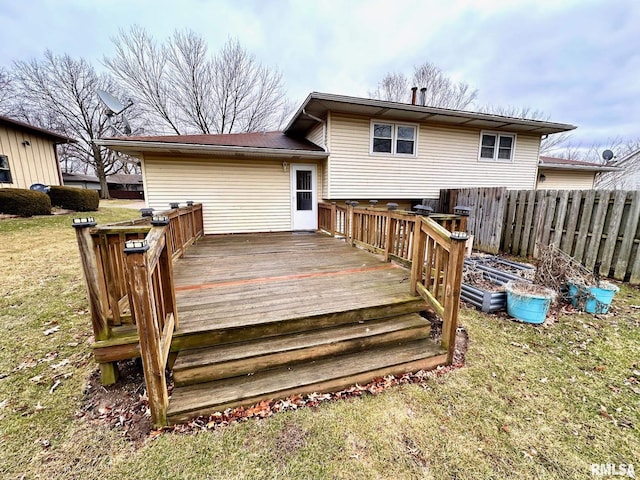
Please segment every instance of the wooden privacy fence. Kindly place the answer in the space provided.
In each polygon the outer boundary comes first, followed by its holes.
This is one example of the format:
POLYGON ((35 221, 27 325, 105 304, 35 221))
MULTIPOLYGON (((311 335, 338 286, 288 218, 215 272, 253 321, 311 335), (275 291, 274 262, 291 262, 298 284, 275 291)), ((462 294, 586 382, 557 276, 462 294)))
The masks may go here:
POLYGON ((411 268, 410 292, 423 298, 443 320, 442 346, 448 351, 448 363, 452 362, 455 345, 455 338, 460 297, 464 256, 468 236, 465 232, 467 227, 467 217, 447 214, 433 214, 427 217, 417 215, 411 212, 368 207, 362 208, 352 206, 340 207, 335 204, 319 204, 319 229, 335 236, 343 236, 348 243, 382 255, 386 261, 394 260, 411 268), (336 224, 342 221, 345 226, 344 232, 339 233, 336 224), (344 211, 344 220, 339 220, 338 211, 344 211))
POLYGON ((491 244, 475 243, 476 248, 490 252, 500 250, 513 255, 539 257, 540 249, 552 243, 584 265, 602 275, 640 285, 640 191, 574 190, 532 190, 506 191, 502 189, 468 189, 454 191, 457 203, 473 207, 469 223, 470 234, 491 232, 491 244), (489 210, 495 214, 486 214, 489 210))

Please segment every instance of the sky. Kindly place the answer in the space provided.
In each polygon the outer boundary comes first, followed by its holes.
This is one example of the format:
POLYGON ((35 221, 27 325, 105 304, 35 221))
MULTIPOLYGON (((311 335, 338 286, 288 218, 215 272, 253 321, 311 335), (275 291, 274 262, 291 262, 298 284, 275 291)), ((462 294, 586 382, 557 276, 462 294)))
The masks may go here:
POLYGON ((456 80, 465 81, 478 90, 478 105, 526 106, 545 112, 550 120, 579 126, 570 143, 587 147, 597 144, 605 147, 612 138, 640 139, 640 0, 498 0, 396 1, 249 0, 221 1, 215 0, 0 0, 0 66, 9 67, 13 61, 42 57, 44 50, 86 58, 101 68, 100 60, 113 54, 112 37, 136 23, 161 41, 177 29, 190 29, 204 36, 214 53, 230 38, 235 38, 262 63, 281 70, 289 97, 298 104, 312 91, 367 97, 387 71, 410 73, 414 65, 428 61, 436 64, 456 80))

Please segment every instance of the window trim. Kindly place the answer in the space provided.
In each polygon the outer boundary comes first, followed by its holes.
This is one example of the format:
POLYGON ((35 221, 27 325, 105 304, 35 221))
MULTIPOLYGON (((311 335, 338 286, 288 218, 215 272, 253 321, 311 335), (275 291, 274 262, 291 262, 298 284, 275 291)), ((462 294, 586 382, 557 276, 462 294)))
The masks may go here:
POLYGON ((6 159, 7 164, 7 168, 1 168, 0 166, 0 170, 9 172, 8 173, 8 181, 4 181, 0 179, 0 183, 7 184, 13 184, 13 176, 11 171, 11 167, 8 156, 3 154, 0 154, 0 158, 2 158, 6 159))
POLYGON ((482 130, 479 137, 478 156, 478 161, 482 162, 499 163, 514 163, 517 139, 517 134, 514 132, 504 132, 498 131, 482 130), (482 152, 482 141, 484 135, 496 135, 496 142, 493 159, 486 158, 481 156, 482 152), (500 136, 511 137, 512 139, 511 154, 509 159, 502 159, 498 158, 500 136))
POLYGON ((418 141, 420 124, 409 122, 397 122, 378 119, 370 119, 370 137, 369 154, 372 156, 416 158, 417 157, 418 147, 418 141), (373 152, 374 130, 374 126, 375 124, 392 126, 392 150, 390 153, 382 152, 373 152), (410 154, 396 152, 397 146, 398 136, 397 132, 399 127, 413 127, 415 132, 414 143, 414 153, 410 154))

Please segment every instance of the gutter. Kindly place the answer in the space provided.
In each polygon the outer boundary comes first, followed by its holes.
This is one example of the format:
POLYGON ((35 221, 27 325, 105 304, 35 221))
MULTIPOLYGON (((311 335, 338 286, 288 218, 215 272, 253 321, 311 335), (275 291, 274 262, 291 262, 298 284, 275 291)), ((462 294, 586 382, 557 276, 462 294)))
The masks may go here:
POLYGON ((557 164, 539 164, 538 167, 540 169, 563 170, 593 171, 594 172, 610 172, 623 171, 623 169, 619 167, 605 166, 599 166, 595 165, 593 166, 579 165, 557 164))
POLYGON ((117 151, 123 151, 128 154, 131 150, 142 152, 166 152, 169 150, 181 149, 187 152, 200 153, 208 153, 221 155, 226 154, 240 157, 249 156, 260 156, 274 158, 281 158, 284 156, 306 158, 326 158, 328 155, 326 151, 312 151, 268 148, 237 146, 228 146, 193 144, 140 141, 99 139, 93 141, 97 145, 110 148, 117 151))

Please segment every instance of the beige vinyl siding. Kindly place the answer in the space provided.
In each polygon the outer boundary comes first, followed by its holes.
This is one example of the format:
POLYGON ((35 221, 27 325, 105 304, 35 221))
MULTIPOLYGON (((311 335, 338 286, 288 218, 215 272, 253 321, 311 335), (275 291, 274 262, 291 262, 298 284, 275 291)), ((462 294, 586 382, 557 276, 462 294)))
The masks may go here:
POLYGON ((319 146, 325 148, 324 128, 324 124, 320 123, 313 127, 306 136, 306 139, 319 146))
MULTIPOLYGON (((290 231, 292 227, 291 220, 291 197, 290 166, 285 173, 281 160, 261 159, 223 159, 162 157, 146 155, 142 161, 146 201, 149 207, 162 210, 167 209, 170 202, 184 202, 188 200, 203 204, 203 213, 205 234, 211 234, 290 231)), ((322 166, 318 165, 318 191, 321 191, 322 166)))
POLYGON ((0 155, 7 155, 13 183, 0 183, 0 188, 29 188, 32 184, 37 183, 48 185, 60 185, 57 162, 55 155, 55 145, 52 141, 38 135, 31 134, 12 127, 0 126, 0 155), (28 141, 30 145, 23 145, 23 141, 28 141))
POLYGON ((378 199, 395 198, 433 198, 438 196, 441 188, 504 186, 511 189, 535 188, 540 138, 536 135, 517 134, 514 159, 511 163, 478 161, 480 130, 420 124, 416 157, 370 155, 370 132, 371 118, 340 115, 334 113, 331 117, 330 132, 331 143, 329 163, 329 187, 328 198, 374 198, 378 199))
POLYGON ((542 182, 538 180, 537 189, 574 190, 588 190, 593 189, 595 172, 589 172, 570 170, 546 170, 541 168, 538 174, 544 174, 546 179, 542 182))

